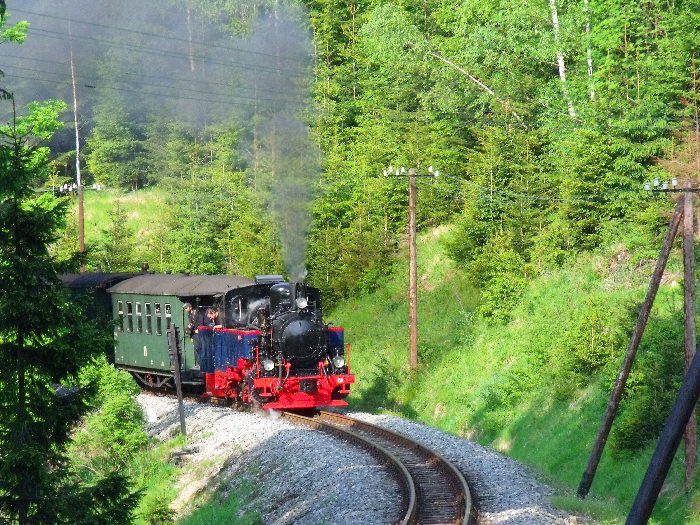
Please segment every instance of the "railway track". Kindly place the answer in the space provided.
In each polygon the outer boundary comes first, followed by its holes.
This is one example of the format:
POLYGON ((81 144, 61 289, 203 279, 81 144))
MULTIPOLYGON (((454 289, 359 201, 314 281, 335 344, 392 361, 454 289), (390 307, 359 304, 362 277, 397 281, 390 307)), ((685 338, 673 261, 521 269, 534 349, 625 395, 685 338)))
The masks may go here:
POLYGON ((290 413, 284 413, 284 417, 291 422, 327 432, 351 441, 367 449, 391 471, 399 484, 403 506, 403 515, 396 521, 402 525, 416 524, 425 525, 468 525, 473 523, 474 511, 469 488, 464 478, 457 468, 433 451, 407 437, 362 421, 339 414, 327 412, 320 412, 317 417, 310 418, 290 413))

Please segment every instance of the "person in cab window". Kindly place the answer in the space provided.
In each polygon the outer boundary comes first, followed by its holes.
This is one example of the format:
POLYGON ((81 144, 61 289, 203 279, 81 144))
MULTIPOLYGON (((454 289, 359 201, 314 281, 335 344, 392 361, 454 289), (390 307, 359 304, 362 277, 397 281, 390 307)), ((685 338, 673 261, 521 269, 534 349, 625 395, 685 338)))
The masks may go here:
POLYGON ((197 327, 200 325, 198 312, 193 307, 191 303, 187 302, 183 306, 184 311, 188 317, 188 322, 186 332, 188 337, 193 338, 197 331, 197 327))
POLYGON ((205 325, 215 328, 222 328, 222 325, 219 320, 219 313, 218 309, 214 308, 208 308, 206 312, 206 318, 205 325))

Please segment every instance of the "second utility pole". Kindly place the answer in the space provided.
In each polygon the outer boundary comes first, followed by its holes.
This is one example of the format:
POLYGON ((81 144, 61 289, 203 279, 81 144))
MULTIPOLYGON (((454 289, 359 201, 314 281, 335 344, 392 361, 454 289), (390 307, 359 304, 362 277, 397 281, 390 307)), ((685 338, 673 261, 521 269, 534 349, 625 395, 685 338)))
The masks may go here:
POLYGON ((75 133, 76 169, 76 177, 78 197, 79 248, 80 258, 80 273, 86 272, 84 228, 84 194, 80 168, 80 147, 79 124, 79 114, 76 83, 76 76, 73 53, 72 36, 71 26, 69 21, 70 64, 72 84, 75 133))
POLYGON ((408 170, 409 178, 409 316, 410 338, 410 354, 409 363, 412 370, 416 370, 418 365, 417 342, 417 274, 416 251, 416 171, 413 167, 408 170))

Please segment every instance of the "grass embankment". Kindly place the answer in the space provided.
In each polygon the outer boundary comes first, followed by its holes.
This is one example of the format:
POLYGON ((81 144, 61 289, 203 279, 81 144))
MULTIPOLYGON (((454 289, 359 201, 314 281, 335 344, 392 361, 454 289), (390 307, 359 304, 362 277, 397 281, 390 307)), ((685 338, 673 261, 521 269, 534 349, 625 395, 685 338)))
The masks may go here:
MULTIPOLYGON (((556 504, 591 513, 604 522, 624 522, 653 450, 659 422, 666 417, 670 391, 674 397, 678 382, 668 378, 682 369, 682 296, 678 255, 671 261, 667 278, 662 286, 628 386, 628 392, 597 473, 590 497, 581 503, 574 496, 640 305, 659 249, 629 233, 624 241, 611 243, 597 254, 583 256, 561 269, 533 280, 507 324, 492 324, 474 314, 479 294, 441 248, 444 227, 420 238, 419 251, 419 371, 412 375, 408 370, 407 262, 401 258, 377 291, 347 302, 327 317, 347 329, 347 341, 352 343, 352 366, 359 379, 350 400, 353 407, 394 412, 492 446, 537 468, 546 478, 572 496, 558 498, 556 504), (621 445, 640 442, 652 437, 634 452, 621 445)), ((682 467, 678 459, 652 516, 656 523, 700 523, 700 502, 694 490, 688 498, 682 489, 682 467)), ((120 206, 127 211, 127 225, 142 241, 162 214, 163 196, 157 189, 119 195, 120 206)), ((86 193, 86 236, 88 244, 101 238, 118 194, 106 191, 86 193)), ((172 491, 171 473, 156 474, 138 484, 154 495, 145 497, 145 516, 154 510, 147 500, 170 500, 158 487, 172 491)), ((210 503, 216 510, 222 504, 215 496, 210 503)))
MULTIPOLYGON (((654 264, 655 252, 618 243, 596 254, 584 256, 559 271, 539 277, 531 283, 507 324, 491 324, 473 313, 479 297, 456 266, 442 252, 439 231, 421 238, 419 249, 419 370, 413 374, 408 371, 407 263, 403 259, 377 291, 343 304, 328 317, 346 329, 346 340, 352 344, 351 365, 359 380, 349 401, 353 408, 391 411, 483 443, 536 467, 547 480, 572 497, 558 497, 555 504, 590 513, 605 523, 622 523, 631 505, 656 443, 653 437, 634 451, 628 450, 632 443, 659 432, 651 423, 666 418, 666 406, 675 394, 678 380, 669 385, 668 370, 682 371, 682 288, 678 282, 679 260, 673 260, 657 299, 621 411, 599 467, 589 498, 582 502, 573 497, 584 468, 654 264)), ((697 492, 685 497, 682 482, 682 450, 655 508, 654 523, 700 523, 697 492)))
POLYGON ((188 502, 190 513, 180 519, 176 519, 176 514, 170 506, 184 487, 179 480, 186 477, 191 480, 197 466, 189 464, 175 465, 172 459, 172 452, 186 446, 186 440, 179 436, 163 443, 153 442, 136 457, 133 464, 138 475, 135 480, 138 488, 143 491, 143 497, 136 512, 136 525, 206 525, 229 524, 233 518, 241 525, 254 525, 259 523, 259 516, 255 513, 241 512, 240 507, 247 494, 241 492, 230 492, 221 494, 216 483, 212 483, 211 489, 202 494, 197 495, 193 501, 188 502))
MULTIPOLYGON (((114 212, 118 203, 127 216, 127 227, 140 239, 148 235, 153 224, 158 223, 162 218, 164 202, 164 193, 157 188, 148 188, 134 192, 124 192, 116 190, 86 190, 84 199, 85 221, 85 237, 86 243, 94 243, 103 238, 103 231, 111 221, 110 214, 114 212)), ((77 198, 72 200, 71 213, 71 220, 77 222, 77 198)))

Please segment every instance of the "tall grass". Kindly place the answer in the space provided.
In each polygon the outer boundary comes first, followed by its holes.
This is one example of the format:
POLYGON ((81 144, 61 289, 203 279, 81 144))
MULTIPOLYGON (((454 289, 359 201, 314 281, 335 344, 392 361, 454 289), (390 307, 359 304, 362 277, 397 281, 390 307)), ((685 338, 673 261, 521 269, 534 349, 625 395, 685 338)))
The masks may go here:
POLYGON ((225 494, 217 494, 211 497, 205 502, 200 504, 190 515, 178 522, 179 525, 228 525, 232 523, 239 525, 258 525, 262 523, 259 513, 241 511, 240 501, 246 496, 244 492, 225 494))

